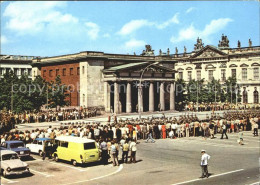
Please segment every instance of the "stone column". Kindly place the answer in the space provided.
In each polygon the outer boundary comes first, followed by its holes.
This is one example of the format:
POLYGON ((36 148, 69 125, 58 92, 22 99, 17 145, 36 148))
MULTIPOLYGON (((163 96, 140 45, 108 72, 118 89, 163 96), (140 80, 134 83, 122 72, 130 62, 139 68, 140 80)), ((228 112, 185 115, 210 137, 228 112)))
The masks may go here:
POLYGON ((143 92, 142 87, 138 87, 138 113, 140 109, 141 112, 143 112, 143 92))
POLYGON ((131 113, 132 111, 131 96, 131 83, 128 82, 127 84, 126 97, 126 111, 127 113, 131 113))
POLYGON ((170 84, 170 110, 175 110, 175 89, 174 91, 175 87, 175 82, 174 82, 170 84))
POLYGON ((153 82, 151 82, 149 88, 149 111, 152 112, 154 111, 154 86, 153 82))
POLYGON ((165 109, 165 96, 164 92, 165 94, 164 89, 164 83, 163 81, 160 85, 160 103, 161 107, 160 110, 164 111, 165 109))
POLYGON ((114 113, 119 113, 119 92, 118 83, 116 82, 114 82, 114 113))
POLYGON ((105 110, 106 112, 110 112, 110 86, 108 82, 104 82, 104 104, 105 110))

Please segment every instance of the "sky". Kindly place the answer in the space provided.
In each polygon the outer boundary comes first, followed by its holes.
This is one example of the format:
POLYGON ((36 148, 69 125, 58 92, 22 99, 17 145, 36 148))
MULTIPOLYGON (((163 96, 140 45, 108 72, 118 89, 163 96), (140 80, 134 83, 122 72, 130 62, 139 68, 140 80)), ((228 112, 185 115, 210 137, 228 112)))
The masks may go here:
POLYGON ((21 1, 11 2, 1 1, 1 54, 33 56, 53 56, 76 53, 84 51, 99 51, 107 53, 128 54, 141 54, 146 44, 150 44, 157 55, 160 49, 165 53, 168 47, 173 55, 176 46, 181 54, 185 45, 188 52, 192 52, 198 36, 200 37, 205 45, 212 45, 217 46, 222 34, 228 35, 230 43, 230 47, 237 47, 237 41, 240 40, 242 47, 248 47, 248 38, 252 38, 253 46, 260 46, 259 33, 259 2, 255 1, 163 1, 112 1, 108 2, 100 1, 95 2, 87 1, 21 1))

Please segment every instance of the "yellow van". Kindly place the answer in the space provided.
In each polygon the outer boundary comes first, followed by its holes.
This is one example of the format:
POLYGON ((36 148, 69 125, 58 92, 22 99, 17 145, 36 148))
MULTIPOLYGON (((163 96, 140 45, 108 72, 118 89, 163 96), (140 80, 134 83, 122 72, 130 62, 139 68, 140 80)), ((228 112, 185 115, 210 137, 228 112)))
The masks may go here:
POLYGON ((94 162, 99 160, 99 150, 95 141, 95 140, 77 137, 71 136, 60 136, 56 138, 55 139, 55 144, 57 148, 55 152, 53 153, 54 159, 58 163, 59 159, 69 161, 76 167, 77 163, 83 164, 91 162, 94 162))

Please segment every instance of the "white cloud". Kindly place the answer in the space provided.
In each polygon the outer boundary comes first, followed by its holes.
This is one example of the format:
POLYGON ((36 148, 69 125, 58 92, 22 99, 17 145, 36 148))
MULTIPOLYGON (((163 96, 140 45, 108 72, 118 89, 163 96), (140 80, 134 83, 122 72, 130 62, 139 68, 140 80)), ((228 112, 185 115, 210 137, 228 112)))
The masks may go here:
POLYGON ((156 27, 159 29, 163 29, 167 27, 168 26, 173 23, 178 24, 179 24, 179 23, 178 17, 179 13, 176 13, 172 18, 166 21, 161 24, 157 24, 156 27))
POLYGON ((146 26, 150 26, 154 24, 154 23, 148 21, 143 19, 139 20, 132 20, 124 25, 118 33, 118 34, 123 35, 127 35, 141 28, 142 27, 146 26))
POLYGON ((190 7, 190 8, 186 10, 186 13, 190 13, 192 11, 196 9, 194 7, 190 7))
POLYGON ((104 36, 102 37, 106 38, 110 38, 112 36, 108 33, 106 33, 102 35, 104 36))
POLYGON ((146 20, 147 19, 132 20, 124 25, 120 30, 118 33, 118 34, 123 35, 128 35, 143 27, 148 26, 153 26, 157 28, 158 29, 163 29, 167 27, 168 26, 173 23, 178 24, 179 22, 178 17, 179 13, 176 13, 172 18, 162 23, 158 23, 146 20))
POLYGON ((209 36, 218 32, 226 27, 228 23, 233 21, 232 19, 228 18, 219 18, 221 19, 213 20, 208 24, 207 24, 203 30, 199 30, 195 28, 194 27, 192 23, 189 27, 180 30, 177 37, 173 36, 171 37, 170 41, 173 43, 180 42, 186 40, 193 40, 197 37, 203 38, 205 40, 209 40, 209 36))
POLYGON ((130 40, 125 43, 125 47, 130 49, 134 49, 138 48, 143 47, 146 45, 146 42, 142 40, 130 39, 132 40, 130 40))
POLYGON ((77 18, 76 18, 69 14, 63 14, 55 9, 63 7, 67 4, 64 2, 56 2, 52 1, 52 2, 48 1, 50 2, 13 2, 9 4, 8 5, 4 11, 3 15, 9 19, 6 25, 7 28, 11 30, 15 31, 21 34, 34 33, 38 32, 42 30, 47 26, 50 24, 59 23, 78 22, 77 18))
POLYGON ((3 35, 1 35, 1 45, 4 44, 6 44, 10 42, 8 38, 7 40, 7 37, 3 35))
POLYGON ((90 38, 90 39, 95 40, 98 36, 99 30, 99 26, 96 24, 92 22, 87 22, 86 21, 85 26, 88 28, 87 33, 90 38))

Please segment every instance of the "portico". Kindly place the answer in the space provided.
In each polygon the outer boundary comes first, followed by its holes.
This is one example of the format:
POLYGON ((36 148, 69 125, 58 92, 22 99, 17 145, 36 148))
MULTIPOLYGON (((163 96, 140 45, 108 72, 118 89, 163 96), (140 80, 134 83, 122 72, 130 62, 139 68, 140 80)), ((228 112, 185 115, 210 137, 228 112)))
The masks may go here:
POLYGON ((103 70, 105 87, 104 95, 105 111, 108 112, 120 113, 127 112, 125 113, 138 112, 148 112, 170 110, 175 110, 174 82, 174 70, 164 67, 159 64, 155 65, 151 65, 151 62, 141 62, 139 63, 126 64, 122 65, 113 67, 103 70), (143 75, 141 80, 141 73, 143 75), (141 81, 141 86, 140 85, 140 79, 141 81))

